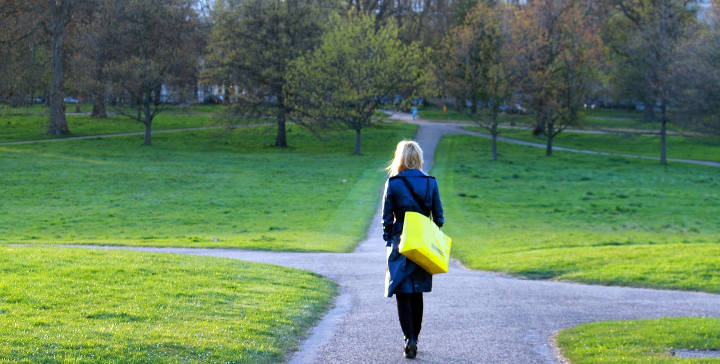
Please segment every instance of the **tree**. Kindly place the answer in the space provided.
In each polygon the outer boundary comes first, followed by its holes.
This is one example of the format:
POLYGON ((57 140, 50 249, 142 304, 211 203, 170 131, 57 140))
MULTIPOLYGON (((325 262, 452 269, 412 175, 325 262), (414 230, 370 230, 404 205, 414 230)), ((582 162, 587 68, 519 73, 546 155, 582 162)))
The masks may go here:
POLYGON ((450 14, 451 20, 454 25, 463 25, 467 16, 478 3, 481 0, 458 0, 452 2, 450 9, 450 14))
POLYGON ((375 17, 377 26, 383 25, 388 21, 394 21, 399 29, 399 37, 406 45, 417 41, 428 47, 434 47, 438 45, 453 22, 457 13, 470 8, 472 6, 465 3, 459 6, 456 5, 456 0, 397 0, 393 1, 371 0, 344 0, 346 8, 356 13, 363 13, 375 17))
POLYGON ((484 2, 478 2, 464 17, 462 22, 450 29, 436 58, 440 60, 435 66, 435 75, 437 83, 451 95, 461 95, 472 101, 470 116, 473 121, 488 129, 492 136, 492 160, 497 160, 498 116, 501 104, 512 96, 508 71, 505 66, 507 51, 504 46, 506 36, 503 32, 502 26, 504 11, 504 4, 491 5, 484 2), (478 100, 488 105, 488 115, 491 120, 485 121, 477 112, 478 100))
POLYGON ((613 48, 620 56, 622 67, 633 76, 634 85, 639 85, 637 96, 646 100, 645 108, 655 108, 655 102, 659 102, 661 128, 660 133, 661 141, 660 160, 661 164, 667 164, 667 145, 666 141, 668 117, 667 109, 677 91, 673 89, 674 84, 673 65, 678 61, 680 45, 688 37, 688 26, 695 21, 694 11, 688 7, 688 0, 610 0, 617 10, 619 15, 611 18, 613 28, 617 30, 617 40, 613 42, 613 48))
POLYGON ((106 72, 106 68, 116 46, 113 41, 113 35, 118 18, 115 12, 118 5, 107 0, 93 0, 93 6, 88 9, 84 21, 79 23, 73 45, 73 54, 71 71, 76 90, 89 96, 93 101, 92 117, 103 118, 107 117, 106 105, 107 91, 108 84, 110 80, 106 72))
POLYGON ((6 0, 0 3, 0 47, 0 97, 14 106, 26 104, 34 96, 45 96, 49 78, 49 53, 47 47, 47 40, 43 31, 44 19, 39 12, 44 9, 43 3, 31 1, 6 0))
POLYGON ((292 60, 316 47, 327 23, 329 13, 333 12, 336 6, 334 2, 327 0, 222 0, 216 2, 212 11, 213 26, 211 30, 204 80, 224 85, 225 90, 237 86, 243 90, 236 97, 239 104, 235 109, 238 114, 270 116, 275 119, 277 126, 275 147, 287 147, 286 122, 291 110, 282 92, 286 82, 286 68, 292 60))
POLYGON ((588 93, 597 70, 596 66, 602 46, 602 42, 594 25, 584 16, 588 9, 581 2, 574 0, 536 0, 525 6, 516 7, 511 21, 509 49, 510 53, 508 66, 517 76, 516 87, 522 92, 535 116, 537 125, 536 131, 546 136, 546 155, 551 157, 553 139, 567 127, 577 122, 579 109, 588 93))
POLYGON ((675 76, 672 83, 675 87, 675 96, 676 106, 672 116, 686 127, 706 133, 720 134, 720 0, 715 0, 710 11, 706 15, 707 24, 703 24, 686 38, 681 46, 676 62, 672 66, 675 76))
MULTIPOLYGON (((1 40, 6 45, 19 42, 21 47, 11 50, 11 61, 18 63, 21 71, 15 73, 16 80, 10 84, 17 89, 30 85, 32 91, 44 82, 38 82, 39 75, 45 76, 45 62, 50 63, 47 68, 49 83, 47 92, 49 109, 49 118, 47 134, 52 135, 68 134, 69 130, 65 115, 64 104, 67 70, 68 46, 75 24, 83 18, 85 11, 92 6, 92 1, 50 0, 30 0, 26 1, 8 0, 1 4, 2 21, 0 27, 11 41, 1 40), (11 20, 6 23, 5 18, 6 13, 11 20), (15 29, 6 32, 5 26, 15 29)), ((16 69, 10 65, 9 70, 16 69)))
POLYGON ((112 37, 115 53, 112 59, 105 68, 118 92, 124 92, 139 104, 139 112, 134 114, 121 107, 116 111, 145 124, 144 145, 151 145, 152 121, 163 109, 168 96, 162 92, 186 84, 196 69, 197 58, 192 48, 196 44, 197 14, 193 7, 193 2, 188 0, 154 0, 122 2, 107 1, 105 6, 112 6, 112 12, 117 15, 112 37))
POLYGON ((67 29, 66 28, 72 18, 73 1, 69 0, 47 0, 47 8, 49 12, 50 56, 51 76, 49 94, 49 98, 50 114, 47 134, 57 136, 70 133, 65 116, 64 95, 65 69, 65 53, 67 29))
POLYGON ((398 27, 391 21, 378 27, 372 15, 351 13, 348 18, 333 17, 333 27, 322 38, 322 42, 318 49, 294 61, 289 68, 284 96, 296 111, 318 125, 324 126, 341 125, 356 131, 355 154, 361 154, 361 130, 372 123, 374 112, 384 97, 402 95, 407 104, 420 88, 424 79, 423 65, 427 54, 417 44, 405 45, 398 39, 398 27))

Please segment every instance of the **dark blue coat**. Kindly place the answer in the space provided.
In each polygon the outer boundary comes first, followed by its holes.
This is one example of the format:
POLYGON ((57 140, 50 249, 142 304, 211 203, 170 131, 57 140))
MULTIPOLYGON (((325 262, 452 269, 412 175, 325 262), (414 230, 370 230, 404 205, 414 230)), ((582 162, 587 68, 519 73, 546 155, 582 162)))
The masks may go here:
POLYGON ((436 180, 432 177, 417 169, 412 169, 401 172, 387 181, 383 210, 383 237, 386 242, 388 266, 386 277, 385 293, 387 297, 391 297, 394 293, 407 293, 430 292, 432 288, 432 275, 398 252, 398 245, 403 227, 405 211, 415 211, 431 217, 438 226, 442 226, 444 222, 443 211, 436 180), (424 212, 402 178, 409 182, 411 188, 429 210, 424 212))

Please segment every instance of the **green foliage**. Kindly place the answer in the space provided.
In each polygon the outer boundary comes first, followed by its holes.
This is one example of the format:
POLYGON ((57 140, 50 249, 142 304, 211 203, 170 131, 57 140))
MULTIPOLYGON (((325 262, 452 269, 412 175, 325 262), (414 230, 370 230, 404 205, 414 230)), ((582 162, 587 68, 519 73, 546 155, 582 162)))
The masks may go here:
POLYGON ((310 273, 293 269, 220 258, 169 254, 54 248, 0 246, 0 359, 0 363, 35 362, 112 362, 135 363, 158 362, 194 362, 272 363, 283 361, 286 352, 295 348, 300 336, 316 322, 327 308, 336 289, 335 284, 310 273))
POLYGON ((294 126, 289 131, 299 146, 291 150, 277 150, 264 142, 272 131, 269 127, 214 131, 201 131, 156 135, 154 148, 139 148, 139 137, 124 137, 6 146, 0 146, 0 212, 0 242, 140 245, 151 246, 236 247, 260 249, 349 252, 363 236, 377 204, 384 167, 396 141, 414 136, 416 126, 401 124, 379 124, 367 131, 367 153, 359 158, 346 152, 351 146, 347 130, 330 133, 325 141, 320 141, 304 129, 294 126))
POLYGON ((328 15, 336 11, 339 3, 332 0, 249 0, 224 0, 214 2, 212 14, 213 23, 208 46, 207 66, 202 77, 206 80, 222 85, 225 89, 225 97, 237 104, 234 113, 245 115, 265 115, 274 118, 278 124, 278 132, 276 136, 276 146, 283 147, 287 146, 285 131, 285 119, 291 109, 282 94, 285 83, 288 64, 293 60, 316 47, 327 24, 328 15), (243 92, 236 94, 235 86, 244 88, 243 92))
POLYGON ((479 2, 478 0, 459 0, 457 1, 453 1, 450 6, 450 10, 452 23, 459 25, 463 25, 467 16, 471 11, 479 2))
POLYGON ((314 51, 292 62, 288 72, 284 94, 290 105, 309 122, 311 127, 329 126, 335 124, 343 125, 356 132, 356 154, 360 154, 360 131, 371 124, 375 110, 384 96, 391 99, 396 95, 402 95, 407 103, 419 88, 424 78, 423 66, 426 53, 417 44, 405 45, 398 39, 398 28, 391 20, 382 26, 377 25, 373 16, 362 14, 350 14, 348 18, 332 17, 333 27, 323 36, 321 45, 314 51))
POLYGON ((512 97, 511 79, 508 75, 506 56, 511 53, 504 46, 506 35, 501 27, 505 10, 504 3, 490 4, 478 1, 460 24, 450 29, 436 59, 435 71, 436 81, 449 94, 461 100, 471 101, 470 119, 487 129, 493 136, 492 160, 497 160, 497 147, 496 138, 499 133, 498 124, 498 115, 502 104, 512 97), (482 101, 487 106, 489 119, 483 118, 477 113, 478 101, 482 101))
MULTIPOLYGON (((506 52, 503 47, 505 35, 500 27, 504 10, 502 3, 491 5, 484 2, 477 2, 464 18, 462 23, 450 29, 445 38, 436 56, 436 63, 434 67, 436 82, 449 95, 457 96, 463 100, 470 100, 474 105, 479 101, 490 104, 493 111, 497 114, 500 104, 511 96, 512 92, 506 72, 506 61, 503 57, 506 52)), ((471 109, 475 111, 476 106, 471 109)))
POLYGON ((334 3, 330 1, 295 0, 285 1, 253 0, 249 1, 223 0, 214 2, 212 13, 213 23, 208 46, 208 66, 204 73, 204 78, 209 81, 218 82, 226 86, 241 85, 245 87, 260 88, 251 94, 259 93, 258 97, 269 96, 280 96, 284 82, 287 64, 294 59, 317 46, 319 39, 326 25, 328 13, 334 3))
POLYGON ((561 331, 558 335, 557 342, 565 357, 575 364, 639 363, 720 363, 720 359, 696 359, 672 357, 670 351, 675 349, 698 350, 720 350, 720 318, 697 318, 667 318, 648 320, 601 322, 585 324, 561 331))
POLYGON ((720 292, 720 277, 716 273, 720 267, 717 257, 720 252, 720 216, 717 209, 720 198, 720 181, 716 168, 675 164, 666 168, 649 161, 563 152, 551 159, 545 158, 537 148, 506 144, 500 161, 492 162, 476 156, 486 154, 491 141, 470 136, 449 136, 441 141, 433 174, 438 177, 446 213, 446 230, 453 239, 453 254, 470 268, 501 271, 534 278, 563 279, 604 284, 660 287, 720 292))

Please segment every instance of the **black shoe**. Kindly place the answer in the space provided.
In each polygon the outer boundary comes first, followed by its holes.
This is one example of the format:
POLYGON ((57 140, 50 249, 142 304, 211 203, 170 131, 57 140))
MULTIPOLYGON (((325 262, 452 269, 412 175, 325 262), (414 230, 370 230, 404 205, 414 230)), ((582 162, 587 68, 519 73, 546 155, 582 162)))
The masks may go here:
POLYGON ((404 356, 409 359, 413 359, 416 357, 417 353, 417 340, 413 339, 406 339, 405 342, 406 342, 404 350, 404 356))

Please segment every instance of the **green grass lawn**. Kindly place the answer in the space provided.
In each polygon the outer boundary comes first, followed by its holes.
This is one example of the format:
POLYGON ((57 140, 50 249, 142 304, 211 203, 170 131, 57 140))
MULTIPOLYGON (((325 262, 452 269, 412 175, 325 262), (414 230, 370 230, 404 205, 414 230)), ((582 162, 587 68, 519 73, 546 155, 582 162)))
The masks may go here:
MULTIPOLYGON (((48 126, 48 111, 46 107, 39 105, 21 108, 9 108, 0 106, 0 142, 54 138, 45 134, 48 126)), ((159 114, 153 121, 153 130, 221 125, 225 123, 223 106, 201 105, 184 107, 169 106, 167 110, 159 114)), ((67 115, 66 117, 71 134, 65 136, 79 136, 126 132, 139 132, 144 131, 144 125, 126 116, 112 114, 107 118, 94 118, 89 115, 67 115)), ((92 109, 90 105, 81 105, 83 113, 92 109)), ((73 104, 66 109, 70 112, 76 111, 73 104)), ((108 112, 112 113, 113 109, 108 106, 108 112)))
MULTIPOLYGON (((580 128, 602 128, 619 129, 633 129, 659 131, 661 123, 645 120, 643 111, 615 109, 599 109, 597 110, 582 110, 580 114, 581 118, 579 125, 580 128)), ((674 130, 678 131, 682 129, 681 127, 672 123, 667 123, 668 130, 674 130)), ((659 110, 655 116, 660 117, 659 110)))
POLYGON ((30 247, 0 247, 0 363, 37 362, 115 362, 119 363, 180 362, 270 363, 284 360, 286 352, 295 348, 300 338, 322 315, 336 291, 336 284, 310 273, 293 269, 220 258, 139 252, 30 247))
POLYGON ((291 148, 283 150, 269 146, 274 140, 274 127, 263 127, 161 134, 153 136, 153 147, 141 147, 142 136, 124 137, 4 146, 0 146, 0 242, 15 243, 115 244, 154 246, 223 247, 282 250, 348 252, 364 236, 371 217, 377 206, 384 175, 383 167, 391 158, 396 141, 414 136, 416 126, 384 123, 363 131, 363 156, 354 156, 354 131, 328 132, 322 141, 297 126, 290 126, 288 137, 291 148))
MULTIPOLYGON (((648 122, 643 119, 644 115, 639 111, 600 109, 602 110, 582 110, 580 113, 580 120, 578 124, 572 127, 583 129, 635 129, 642 130, 659 131, 661 125, 656 122, 648 122)), ((426 120, 435 121, 467 123, 473 120, 468 114, 468 111, 459 111, 453 106, 449 105, 446 112, 440 107, 433 106, 423 107, 419 110, 419 117, 426 120)), ((500 123, 531 127, 535 125, 535 120, 533 115, 529 114, 522 115, 514 114, 501 114, 498 116, 500 123)), ((479 108, 478 113, 479 117, 489 120, 489 115, 487 115, 485 110, 479 108)), ((679 131, 683 128, 669 122, 668 126, 668 130, 679 131)))
POLYGON ((473 136, 455 135, 443 137, 436 155, 438 159, 433 172, 438 178, 446 211, 446 230, 453 239, 453 255, 471 268, 506 272, 532 278, 571 280, 603 284, 654 287, 720 292, 720 234, 720 172, 717 168, 676 164, 666 168, 652 161, 557 152, 552 158, 544 157, 544 150, 503 143, 499 145, 499 162, 489 161, 490 140, 473 136))
POLYGON ((720 363, 720 359, 693 359, 672 357, 670 351, 676 349, 703 350, 720 350, 720 318, 665 318, 661 319, 591 323, 560 331, 557 341, 563 353, 573 364, 638 363, 720 363))
MULTIPOLYGON (((554 139, 553 145, 567 147, 608 152, 634 154, 651 156, 659 158, 660 150, 660 136, 644 136, 627 134, 617 135, 604 135, 563 132, 554 139)), ((703 160, 720 162, 720 136, 668 136, 667 154, 669 158, 675 158, 703 160)), ((547 139, 543 136, 533 136, 529 130, 509 130, 505 129, 500 132, 502 136, 545 144, 547 139)), ((486 132, 486 130, 475 127, 471 130, 486 132)))

